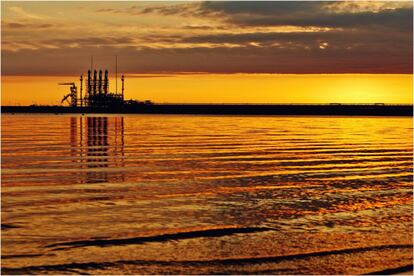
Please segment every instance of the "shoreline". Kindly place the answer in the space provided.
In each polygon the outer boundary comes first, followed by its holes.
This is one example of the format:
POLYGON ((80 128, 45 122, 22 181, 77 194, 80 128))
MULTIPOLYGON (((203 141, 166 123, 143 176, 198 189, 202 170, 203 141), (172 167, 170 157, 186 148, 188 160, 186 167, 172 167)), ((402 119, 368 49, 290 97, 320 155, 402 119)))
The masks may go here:
POLYGON ((92 114, 96 113, 121 114, 177 114, 212 115, 300 115, 349 116, 413 116, 413 105, 395 105, 373 104, 328 104, 324 105, 310 104, 307 105, 303 104, 143 104, 141 105, 130 105, 111 107, 94 108, 88 107, 45 106, 1 106, 1 113, 51 113, 55 114, 68 113, 92 114))

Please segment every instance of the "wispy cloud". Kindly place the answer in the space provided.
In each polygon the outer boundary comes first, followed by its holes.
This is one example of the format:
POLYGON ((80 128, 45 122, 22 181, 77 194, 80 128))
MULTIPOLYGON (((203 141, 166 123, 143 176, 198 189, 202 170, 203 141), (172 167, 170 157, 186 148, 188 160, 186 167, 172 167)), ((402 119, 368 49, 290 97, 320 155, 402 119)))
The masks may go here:
POLYGON ((30 12, 25 11, 22 7, 12 6, 14 7, 8 7, 8 11, 9 10, 20 16, 24 18, 33 19, 42 19, 45 17, 40 16, 30 12))
POLYGON ((170 3, 158 4, 154 2, 155 4, 145 7, 136 5, 126 8, 102 8, 97 10, 97 12, 103 12, 136 16, 139 15, 155 15, 170 16, 193 17, 197 17, 218 14, 214 10, 201 9, 200 2, 188 3, 174 3, 172 0, 170 3))
POLYGON ((10 22, 6 21, 2 21, 1 23, 3 28, 5 28, 8 30, 19 30, 19 29, 23 30, 28 29, 32 30, 43 29, 49 29, 55 27, 56 27, 56 25, 51 23, 37 23, 17 22, 13 22, 15 21, 10 22))

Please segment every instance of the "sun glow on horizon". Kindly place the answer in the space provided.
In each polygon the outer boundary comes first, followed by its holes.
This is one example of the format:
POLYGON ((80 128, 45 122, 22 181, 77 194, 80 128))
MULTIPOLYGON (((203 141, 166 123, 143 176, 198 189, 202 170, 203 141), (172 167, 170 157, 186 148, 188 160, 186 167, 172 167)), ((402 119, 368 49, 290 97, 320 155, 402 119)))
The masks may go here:
MULTIPOLYGON (((148 74, 126 75, 125 86, 125 99, 151 100, 156 103, 309 103, 390 103, 405 104, 412 103, 413 75, 409 74, 394 75, 390 74, 324 74, 295 75, 270 74, 148 74)), ((79 86, 79 77, 75 76, 2 76, 2 105, 28 105, 32 104, 47 105, 60 105, 61 98, 68 92, 67 87, 57 86, 58 82, 74 82, 79 86)), ((115 91, 115 81, 113 77, 110 81, 110 91, 115 91)), ((120 92, 120 80, 118 80, 118 92, 120 92)), ((85 93, 85 84, 82 91, 85 93)))

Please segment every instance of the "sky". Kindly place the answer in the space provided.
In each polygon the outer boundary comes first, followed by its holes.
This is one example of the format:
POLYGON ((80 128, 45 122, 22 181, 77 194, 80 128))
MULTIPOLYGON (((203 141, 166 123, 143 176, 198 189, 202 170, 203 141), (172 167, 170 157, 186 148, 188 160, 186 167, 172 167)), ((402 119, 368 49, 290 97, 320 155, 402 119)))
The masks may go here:
POLYGON ((56 79, 67 81, 76 81, 79 75, 89 69, 92 54, 95 68, 109 69, 112 74, 115 70, 115 55, 118 59, 118 71, 126 75, 128 89, 126 95, 132 97, 142 96, 164 102, 315 102, 319 101, 352 102, 378 101, 383 102, 411 102, 413 57, 412 50, 412 2, 352 1, 233 2, 229 1, 139 2, 74 2, 37 2, 25 2, 1 1, 2 89, 2 104, 15 102, 25 104, 38 97, 39 103, 58 103, 64 91, 56 86, 56 79), (357 84, 345 91, 339 88, 346 76, 350 79, 369 80, 370 87, 356 89, 357 84), (385 85, 389 90, 387 97, 383 96, 384 82, 388 83, 392 79, 398 80, 399 86, 385 85), (317 84, 319 79, 322 88, 313 90, 311 98, 305 88, 317 84), (289 75, 314 74, 314 79, 302 77, 293 78, 289 75), (248 86, 252 91, 246 95, 236 91, 244 91, 248 86), (336 78, 326 78, 330 74, 345 74, 336 78), (206 91, 205 85, 215 87, 215 91, 206 91), (281 94, 289 90, 290 98, 281 94), (262 90, 254 92, 256 85, 262 90))

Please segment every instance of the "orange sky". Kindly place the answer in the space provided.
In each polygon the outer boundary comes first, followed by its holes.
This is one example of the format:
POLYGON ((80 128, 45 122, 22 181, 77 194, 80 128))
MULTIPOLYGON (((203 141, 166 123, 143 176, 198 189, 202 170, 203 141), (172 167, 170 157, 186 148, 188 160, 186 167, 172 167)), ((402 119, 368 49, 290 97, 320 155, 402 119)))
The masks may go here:
MULTIPOLYGON (((409 74, 403 75, 391 74, 387 75, 371 74, 326 74, 288 75, 266 74, 182 74, 144 75, 126 75, 125 88, 125 99, 151 100, 158 103, 168 102, 173 103, 412 103, 413 76, 409 74)), ((57 86, 57 82, 75 82, 79 85, 79 77, 69 76, 50 77, 46 76, 2 76, 2 105, 57 104, 68 91, 68 86, 57 86)), ((110 91, 115 91, 115 81, 110 79, 110 91)), ((118 91, 120 91, 120 81, 118 81, 118 91)))
POLYGON ((412 27, 413 13, 411 1, 247 1, 240 2, 222 1, 118 1, 2 1, 1 27, 2 105, 59 104, 68 87, 58 87, 57 82, 78 82, 78 74, 86 73, 93 55, 95 69, 108 69, 111 74, 115 73, 114 58, 118 56, 118 71, 126 74, 126 98, 158 102, 239 103, 362 103, 412 103, 413 33, 412 27))

